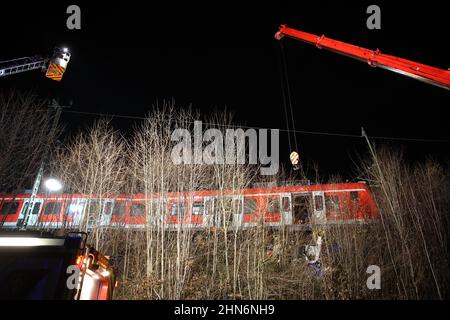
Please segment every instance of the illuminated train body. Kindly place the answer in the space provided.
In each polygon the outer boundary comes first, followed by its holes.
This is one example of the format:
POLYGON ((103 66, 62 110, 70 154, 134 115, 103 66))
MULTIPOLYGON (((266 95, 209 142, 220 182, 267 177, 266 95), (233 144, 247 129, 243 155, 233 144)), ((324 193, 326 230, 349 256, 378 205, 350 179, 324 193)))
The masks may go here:
MULTIPOLYGON (((168 193, 164 195, 149 195, 141 194, 129 195, 101 196, 73 194, 38 194, 27 223, 27 228, 62 228, 75 229, 82 224, 89 227, 158 228, 170 229, 189 228, 196 229, 218 227, 227 227, 231 229, 252 227, 261 224, 269 226, 299 226, 308 224, 329 224, 362 222, 378 217, 378 212, 372 195, 365 183, 342 183, 334 184, 291 186, 264 188, 250 188, 237 191, 202 191, 179 193, 168 193)), ((0 227, 7 228, 21 227, 30 201, 30 195, 26 194, 0 195, 0 227)))

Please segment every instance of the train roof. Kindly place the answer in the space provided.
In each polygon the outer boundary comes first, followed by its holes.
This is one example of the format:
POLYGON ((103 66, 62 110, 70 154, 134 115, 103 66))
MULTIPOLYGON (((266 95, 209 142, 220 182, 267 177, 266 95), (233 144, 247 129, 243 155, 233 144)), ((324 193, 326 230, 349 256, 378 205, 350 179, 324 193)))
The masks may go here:
MULTIPOLYGON (((203 197, 208 196, 212 197, 217 196, 250 195, 258 195, 284 193, 297 193, 317 191, 357 191, 368 190, 367 185, 363 182, 353 182, 349 183, 319 184, 267 187, 248 188, 232 190, 205 190, 181 192, 156 193, 151 194, 151 198, 162 198, 203 197)), ((145 199, 146 197, 145 193, 127 194, 104 195, 98 194, 74 194, 65 193, 61 194, 38 194, 37 199, 51 199, 60 200, 81 198, 79 199, 89 198, 93 199, 102 198, 129 199, 145 199)), ((0 199, 26 199, 30 198, 31 194, 0 194, 0 199)))

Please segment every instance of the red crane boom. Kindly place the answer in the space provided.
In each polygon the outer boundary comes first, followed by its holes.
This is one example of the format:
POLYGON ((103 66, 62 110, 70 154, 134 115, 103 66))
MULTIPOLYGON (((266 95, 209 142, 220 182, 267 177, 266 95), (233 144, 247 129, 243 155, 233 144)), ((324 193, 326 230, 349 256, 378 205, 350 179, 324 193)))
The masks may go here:
POLYGON ((450 90, 450 71, 430 66, 394 56, 381 53, 379 50, 371 50, 326 37, 323 35, 319 36, 290 28, 285 25, 281 25, 278 32, 275 35, 275 39, 280 40, 286 36, 312 44, 319 48, 323 48, 356 59, 367 62, 371 67, 379 67, 390 70, 427 83, 450 90))

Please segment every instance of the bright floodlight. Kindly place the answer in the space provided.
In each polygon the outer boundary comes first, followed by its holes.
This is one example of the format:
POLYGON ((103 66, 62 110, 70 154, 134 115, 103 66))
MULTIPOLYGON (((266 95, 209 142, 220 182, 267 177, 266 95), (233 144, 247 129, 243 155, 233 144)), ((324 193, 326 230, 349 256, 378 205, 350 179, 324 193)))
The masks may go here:
POLYGON ((45 180, 45 186, 48 190, 53 192, 58 191, 62 189, 62 184, 56 179, 52 178, 45 180))
POLYGON ((63 52, 67 53, 68 52, 68 48, 66 47, 65 47, 61 50, 63 50, 63 52))
POLYGON ((42 246, 63 246, 65 239, 50 239, 46 238, 28 237, 0 237, 0 247, 19 247, 42 246))

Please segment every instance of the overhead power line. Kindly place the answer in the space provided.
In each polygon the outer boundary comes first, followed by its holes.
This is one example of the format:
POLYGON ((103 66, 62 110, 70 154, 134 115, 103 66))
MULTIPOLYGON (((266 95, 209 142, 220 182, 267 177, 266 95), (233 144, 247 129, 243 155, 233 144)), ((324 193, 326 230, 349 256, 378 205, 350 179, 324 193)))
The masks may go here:
MULTIPOLYGON (((202 124, 219 127, 230 128, 257 129, 255 130, 263 129, 274 130, 278 130, 281 132, 304 134, 316 135, 331 136, 353 138, 364 138, 360 135, 318 131, 312 131, 298 130, 278 128, 268 128, 252 126, 238 125, 223 125, 215 123, 208 123, 202 121, 202 124)), ((84 115, 101 117, 118 118, 130 119, 139 120, 145 120, 147 117, 128 115, 113 114, 92 112, 69 110, 63 110, 62 113, 67 113, 84 115)), ((413 138, 400 137, 384 136, 367 136, 371 139, 384 140, 403 141, 418 142, 441 143, 450 143, 450 140, 442 139, 413 138)), ((191 122, 186 122, 193 124, 192 120, 191 122)))

